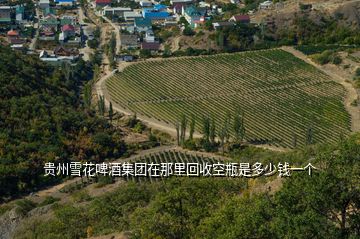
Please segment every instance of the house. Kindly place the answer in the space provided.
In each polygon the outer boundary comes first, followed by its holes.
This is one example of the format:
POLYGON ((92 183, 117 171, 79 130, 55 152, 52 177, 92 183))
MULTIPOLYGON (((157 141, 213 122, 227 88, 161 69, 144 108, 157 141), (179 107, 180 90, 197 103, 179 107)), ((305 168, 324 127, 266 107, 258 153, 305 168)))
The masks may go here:
POLYGON ((99 8, 107 6, 110 6, 111 4, 111 0, 95 0, 95 5, 98 9, 99 8))
POLYGON ((151 30, 147 30, 145 34, 145 41, 148 42, 155 42, 155 36, 153 31, 151 30))
POLYGON ((133 12, 125 12, 123 13, 124 17, 124 20, 127 21, 135 21, 136 18, 142 18, 142 14, 141 14, 137 12, 131 11, 133 12))
POLYGON ((167 11, 167 6, 159 4, 155 5, 154 4, 153 8, 143 8, 142 11, 143 18, 147 18, 151 20, 164 20, 170 17, 170 15, 167 11))
POLYGON ((130 62, 134 61, 134 56, 130 55, 119 55, 118 57, 117 55, 117 60, 120 61, 130 62))
POLYGON ((75 5, 75 1, 73 0, 55 0, 56 5, 59 6, 69 6, 71 7, 75 5))
POLYGON ((150 19, 148 18, 136 18, 134 24, 134 26, 137 32, 145 32, 150 29, 152 29, 152 23, 150 19))
POLYGON ((232 16, 229 20, 229 22, 233 22, 245 24, 249 24, 250 22, 250 17, 247 15, 236 15, 232 16))
POLYGON ((189 4, 193 3, 193 0, 170 0, 171 5, 173 5, 177 3, 184 3, 189 4))
POLYGON ((49 15, 39 21, 39 25, 41 29, 47 28, 51 28, 56 32, 58 29, 58 25, 59 23, 56 17, 52 15, 49 15))
POLYGON ((192 28, 196 28, 199 24, 203 24, 205 22, 206 8, 198 8, 191 5, 191 6, 184 8, 184 6, 182 11, 185 18, 192 28))
POLYGON ((233 4, 239 4, 241 2, 238 0, 231 0, 229 1, 233 4))
POLYGON ((52 16, 56 17, 55 14, 55 10, 53 8, 49 7, 44 9, 43 8, 43 13, 44 17, 48 16, 49 15, 54 15, 52 16))
POLYGON ((115 7, 105 6, 102 11, 101 14, 104 16, 117 16, 123 18, 124 16, 124 12, 131 12, 132 10, 131 8, 123 7, 115 7))
POLYGON ((48 0, 39 0, 39 8, 43 9, 51 7, 50 6, 50 1, 48 0))
POLYGON ((17 5, 15 11, 16 14, 15 19, 17 23, 19 23, 23 22, 24 18, 25 7, 21 5, 17 5))
POLYGON ((11 22, 11 7, 9 6, 0 6, 0 24, 7 24, 11 22))
POLYGON ((221 29, 225 27, 230 27, 235 25, 235 23, 233 22, 216 22, 212 23, 214 29, 217 30, 221 29))
POLYGON ((174 4, 169 8, 172 9, 173 14, 181 15, 182 13, 182 8, 186 6, 188 4, 186 3, 176 3, 174 4))
POLYGON ((75 27, 72 25, 67 24, 63 26, 62 26, 61 30, 64 35, 64 37, 65 39, 69 37, 75 36, 75 27))
POLYGON ((40 60, 54 65, 58 65, 62 63, 63 62, 72 62, 78 58, 78 56, 57 56, 54 54, 49 54, 47 51, 43 50, 42 50, 39 55, 40 60))
POLYGON ((60 20, 60 26, 69 25, 76 25, 77 23, 77 18, 74 16, 67 15, 63 15, 60 20))
POLYGON ((126 49, 137 48, 138 46, 138 40, 137 35, 123 34, 121 34, 120 37, 120 43, 122 48, 126 49))
POLYGON ((259 4, 259 9, 270 9, 271 8, 273 4, 272 1, 268 0, 259 4))
POLYGON ((141 49, 153 51, 158 51, 160 48, 160 43, 156 42, 143 42, 141 45, 141 49))
POLYGON ((21 38, 20 37, 18 32, 14 30, 11 30, 7 32, 8 43, 9 42, 11 44, 20 44, 25 43, 25 40, 21 38))
POLYGON ((151 7, 152 6, 152 2, 151 1, 143 0, 141 1, 139 2, 141 3, 139 3, 141 7, 144 7, 142 8, 147 7, 151 7))
POLYGON ((79 50, 76 48, 66 48, 63 46, 59 46, 54 49, 54 54, 57 56, 78 56, 79 54, 79 50))

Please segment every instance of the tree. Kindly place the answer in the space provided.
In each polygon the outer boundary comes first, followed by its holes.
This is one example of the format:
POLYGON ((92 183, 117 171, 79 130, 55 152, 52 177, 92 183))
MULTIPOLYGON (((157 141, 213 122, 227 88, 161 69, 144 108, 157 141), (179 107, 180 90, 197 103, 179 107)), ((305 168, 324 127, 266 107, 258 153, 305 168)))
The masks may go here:
POLYGON ((180 134, 180 144, 183 144, 185 141, 186 134, 187 122, 186 116, 183 113, 181 117, 180 134))
POLYGON ((175 125, 176 133, 176 137, 177 145, 180 146, 180 126, 178 122, 176 122, 175 125))
POLYGON ((306 132, 306 145, 310 145, 313 144, 313 130, 311 126, 309 127, 308 128, 306 132))
POLYGON ((236 112, 234 118, 234 130, 235 142, 238 143, 244 139, 245 135, 244 115, 244 113, 241 113, 241 110, 239 108, 235 110, 237 111, 236 112))
POLYGON ((110 122, 112 122, 113 116, 113 112, 114 114, 113 109, 112 103, 110 100, 109 107, 109 113, 108 111, 110 122))
POLYGON ((99 96, 98 105, 99 114, 103 116, 105 113, 106 108, 105 107, 105 101, 104 96, 99 96))
POLYGON ((211 144, 213 145, 215 144, 216 132, 216 126, 214 117, 212 117, 211 121, 210 132, 209 136, 211 144))
POLYGON ((209 117, 205 116, 203 118, 203 128, 202 126, 203 139, 205 142, 209 142, 210 140, 210 121, 209 117))
POLYGON ((193 135, 195 131, 195 122, 196 124, 195 119, 195 115, 192 114, 191 116, 190 125, 189 139, 192 140, 193 140, 193 135))
POLYGON ((187 36, 191 36, 195 35, 195 33, 191 27, 187 26, 186 25, 183 31, 183 35, 187 36))

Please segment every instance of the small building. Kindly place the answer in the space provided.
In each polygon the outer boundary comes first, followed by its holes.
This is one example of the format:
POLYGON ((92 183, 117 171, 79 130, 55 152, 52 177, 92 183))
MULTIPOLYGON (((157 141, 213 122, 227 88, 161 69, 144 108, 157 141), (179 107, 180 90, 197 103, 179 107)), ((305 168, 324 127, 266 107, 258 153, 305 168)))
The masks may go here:
POLYGON ((150 19, 148 18, 136 18, 134 24, 134 26, 137 32, 145 32, 151 29, 152 29, 152 23, 150 19))
POLYGON ((141 45, 141 49, 153 51, 158 51, 160 48, 160 43, 156 42, 143 42, 141 45))
POLYGON ((21 44, 25 43, 25 40, 21 38, 20 37, 19 33, 15 30, 11 30, 7 32, 8 43, 9 42, 11 44, 21 44))
POLYGON ((137 48, 138 46, 138 39, 137 35, 123 34, 121 34, 120 37, 120 44, 122 48, 127 49, 137 48))
POLYGON ((182 11, 185 18, 188 22, 192 28, 196 28, 199 24, 203 24, 205 22, 206 8, 198 8, 192 5, 193 6, 191 6, 184 8, 184 6, 182 11))
POLYGON ((55 32, 57 31, 59 22, 58 21, 56 17, 52 15, 50 15, 46 16, 43 20, 42 18, 39 22, 39 25, 40 29, 49 28, 53 29, 55 32))
POLYGON ((54 50, 54 54, 57 56, 78 56, 79 54, 79 50, 76 48, 66 48, 63 46, 57 46, 54 50))
POLYGON ((259 9, 268 9, 272 8, 273 4, 272 1, 268 0, 259 4, 259 9))
POLYGON ((39 0, 39 8, 43 9, 51 7, 50 6, 50 1, 48 0, 39 0))
POLYGON ((71 7, 76 5, 76 1, 72 0, 55 0, 56 5, 59 6, 67 6, 71 7))
POLYGON ((248 24, 250 23, 250 17, 247 15, 236 15, 232 16, 229 20, 229 22, 233 22, 237 23, 248 24))
POLYGON ((134 56, 130 55, 119 55, 118 57, 117 55, 117 60, 120 61, 130 62, 134 61, 134 56))
POLYGON ((233 22, 216 22, 212 23, 214 29, 216 30, 223 29, 225 27, 230 27, 235 25, 235 23, 233 22))
POLYGON ((151 30, 147 30, 145 34, 145 41, 148 42, 155 42, 155 36, 153 31, 151 30))
POLYGON ((63 26, 62 26, 61 30, 63 34, 65 39, 69 37, 75 36, 75 27, 72 25, 67 24, 63 26))
POLYGON ((9 6, 0 6, 0 24, 6 24, 11 23, 11 7, 9 6))
POLYGON ((128 22, 129 21, 133 21, 131 22, 135 21, 136 18, 141 18, 143 17, 142 14, 139 13, 134 11, 130 11, 132 12, 125 12, 123 13, 124 17, 124 20, 128 22))
POLYGON ((107 6, 110 6, 111 4, 111 0, 95 0, 95 5, 98 9, 99 8, 107 6))
POLYGON ((101 14, 104 16, 113 16, 124 17, 124 12, 131 12, 132 10, 131 8, 123 7, 115 7, 105 6, 102 11, 101 14))
POLYGON ((146 8, 142 9, 142 12, 143 18, 147 18, 151 20, 164 20, 170 17, 170 15, 167 11, 167 6, 160 4, 156 4, 158 5, 155 5, 151 8, 146 8))
POLYGON ((16 8, 15 12, 16 14, 16 18, 15 16, 16 23, 20 23, 23 22, 24 18, 25 7, 21 5, 17 5, 16 8))
POLYGON ((43 16, 45 17, 49 15, 54 15, 52 16, 56 17, 55 14, 55 9, 54 9, 50 7, 43 9, 43 16))
POLYGON ((193 3, 193 0, 170 0, 170 3, 173 5, 177 3, 184 3, 189 4, 193 3))
POLYGON ((186 6, 187 3, 174 3, 176 4, 172 5, 170 9, 172 9, 173 14, 181 15, 182 13, 182 8, 186 6))
POLYGON ((152 2, 147 0, 143 0, 139 2, 140 6, 144 8, 145 7, 151 7, 152 6, 152 2))
POLYGON ((60 26, 69 25, 76 25, 77 23, 77 18, 74 16, 67 15, 63 15, 60 20, 60 26))

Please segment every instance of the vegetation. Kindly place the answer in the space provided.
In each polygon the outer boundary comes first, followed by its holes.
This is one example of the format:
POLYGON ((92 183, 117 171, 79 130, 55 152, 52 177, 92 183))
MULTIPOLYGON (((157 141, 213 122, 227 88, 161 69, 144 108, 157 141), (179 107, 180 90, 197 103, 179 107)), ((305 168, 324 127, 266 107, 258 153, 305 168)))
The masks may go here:
MULTIPOLYGON (((107 80, 106 84, 112 100, 122 107, 142 115, 173 125, 184 115, 189 119, 191 115, 195 116, 198 122, 196 128, 198 132, 204 132, 201 121, 205 116, 214 117, 217 131, 222 128, 229 112, 232 126, 237 111, 241 110, 240 119, 244 122, 246 131, 243 138, 252 143, 267 143, 289 147, 293 147, 293 135, 297 135, 297 146, 306 145, 307 132, 309 127, 313 129, 312 135, 313 143, 337 141, 341 135, 345 135, 349 132, 350 120, 342 102, 344 90, 341 86, 331 81, 329 77, 312 66, 282 50, 267 50, 226 55, 222 55, 143 62, 129 66, 122 72, 107 80)), ((231 136, 236 136, 231 129, 231 136)))
POLYGON ((58 68, 53 68, 40 61, 36 57, 22 56, 5 47, 0 47, 0 106, 1 110, 0 121, 0 200, 14 196, 20 193, 28 192, 53 182, 55 178, 43 176, 43 169, 45 162, 62 163, 74 160, 100 161, 121 156, 126 148, 119 135, 105 119, 96 117, 91 107, 82 103, 80 88, 84 83, 93 77, 92 65, 81 61, 75 66, 65 64, 58 68))
MULTIPOLYGON (((233 156, 243 162, 246 158, 250 163, 259 162, 266 163, 271 162, 308 163, 309 159, 318 168, 311 177, 305 172, 294 172, 291 176, 282 180, 282 187, 277 190, 254 192, 257 183, 264 183, 261 178, 252 180, 237 178, 189 178, 185 177, 154 181, 144 180, 137 182, 128 181, 115 191, 93 199, 84 205, 69 203, 54 208, 54 216, 50 219, 33 220, 16 234, 15 238, 31 238, 35 236, 42 238, 84 238, 90 230, 93 236, 102 235, 114 232, 128 232, 131 238, 270 238, 350 238, 356 238, 360 235, 359 220, 360 183, 359 178, 360 136, 356 135, 335 145, 313 147, 290 153, 276 153, 253 148, 233 152, 233 156)), ((176 163, 175 155, 165 153, 142 160, 156 162, 164 162, 161 155, 167 155, 168 160, 176 163)), ((177 158, 182 160, 183 154, 179 154, 177 158)))

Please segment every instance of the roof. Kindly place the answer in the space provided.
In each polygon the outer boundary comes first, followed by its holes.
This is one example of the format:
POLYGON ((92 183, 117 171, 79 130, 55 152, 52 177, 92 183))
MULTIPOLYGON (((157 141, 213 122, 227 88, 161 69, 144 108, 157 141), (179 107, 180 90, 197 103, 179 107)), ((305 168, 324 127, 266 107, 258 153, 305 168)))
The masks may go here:
POLYGON ((11 10, 11 6, 0 6, 0 10, 11 10))
POLYGON ((60 2, 71 2, 69 3, 74 2, 75 2, 75 0, 56 0, 54 1, 59 3, 60 2))
POLYGON ((159 50, 160 46, 160 43, 154 42, 150 43, 152 42, 144 42, 141 44, 141 48, 143 49, 154 50, 159 50))
POLYGON ((18 6, 20 5, 16 6, 16 12, 17 14, 22 13, 24 13, 25 7, 23 6, 18 6))
POLYGON ((7 35, 10 36, 18 36, 19 35, 17 31, 13 30, 11 30, 7 32, 7 35))
POLYGON ((155 10, 159 10, 157 11, 164 9, 168 8, 167 7, 166 5, 161 4, 157 4, 153 6, 154 11, 155 10))
POLYGON ((121 33, 120 38, 121 45, 133 45, 137 44, 137 35, 122 34, 121 33))
POLYGON ((68 18, 62 18, 64 19, 60 19, 60 25, 63 25, 61 26, 66 25, 72 25, 70 24, 74 21, 72 19, 68 18))
POLYGON ((204 16, 206 12, 206 9, 198 8, 197 8, 193 6, 190 6, 186 8, 185 11, 186 14, 191 17, 196 16, 204 16))
POLYGON ((111 0, 95 0, 95 3, 98 4, 111 4, 111 0))
POLYGON ((159 19, 168 18, 170 16, 168 12, 160 12, 151 8, 144 8, 143 11, 143 17, 146 18, 155 19, 159 19))
POLYGON ((214 22, 213 25, 215 27, 221 27, 228 26, 232 26, 236 23, 230 22, 214 22))
POLYGON ((135 26, 138 27, 151 27, 152 25, 152 23, 150 19, 148 18, 136 18, 135 21, 135 26))
POLYGON ((250 17, 247 15, 234 15, 233 18, 237 21, 250 21, 250 17))
POLYGON ((62 28, 62 31, 75 31, 75 30, 74 26, 73 26, 69 24, 65 24, 62 28))
POLYGON ((133 11, 129 12, 124 12, 124 18, 141 18, 142 16, 141 14, 133 11))

